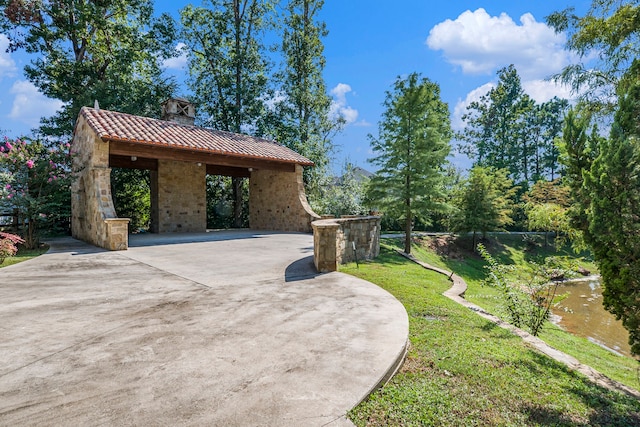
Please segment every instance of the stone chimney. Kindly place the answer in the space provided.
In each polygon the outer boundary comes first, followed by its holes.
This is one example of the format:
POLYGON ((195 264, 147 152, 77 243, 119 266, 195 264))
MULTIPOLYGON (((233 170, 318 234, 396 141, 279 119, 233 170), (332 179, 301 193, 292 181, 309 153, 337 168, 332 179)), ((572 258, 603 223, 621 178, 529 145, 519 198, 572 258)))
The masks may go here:
POLYGON ((183 125, 194 125, 195 119, 195 109, 194 105, 184 98, 169 98, 162 105, 162 112, 161 116, 162 120, 176 122, 183 125))

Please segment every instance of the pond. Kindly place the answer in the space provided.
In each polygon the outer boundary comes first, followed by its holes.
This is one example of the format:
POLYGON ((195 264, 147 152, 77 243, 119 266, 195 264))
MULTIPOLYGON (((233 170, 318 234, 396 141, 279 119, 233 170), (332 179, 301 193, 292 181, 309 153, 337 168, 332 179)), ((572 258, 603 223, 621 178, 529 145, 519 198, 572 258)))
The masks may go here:
POLYGON ((602 288, 598 277, 591 277, 583 280, 578 280, 561 283, 558 287, 557 295, 568 294, 567 298, 563 299, 552 311, 552 321, 565 330, 575 335, 584 337, 591 341, 616 353, 631 357, 631 349, 629 345, 629 334, 620 321, 602 307, 602 288))
POLYGON ((631 356, 630 347, 628 343, 628 333, 620 321, 616 320, 612 314, 605 310, 602 304, 602 291, 599 277, 593 277, 582 280, 571 281, 560 284, 557 291, 558 296, 567 293, 568 297, 561 301, 552 311, 552 321, 572 334, 581 336, 616 353, 631 356))

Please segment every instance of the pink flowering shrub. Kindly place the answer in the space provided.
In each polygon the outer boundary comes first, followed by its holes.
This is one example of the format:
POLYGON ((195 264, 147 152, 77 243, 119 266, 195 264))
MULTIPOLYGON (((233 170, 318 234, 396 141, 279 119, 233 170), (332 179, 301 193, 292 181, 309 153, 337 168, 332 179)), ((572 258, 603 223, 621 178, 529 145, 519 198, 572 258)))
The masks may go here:
POLYGON ((44 228, 51 229, 68 220, 70 216, 70 185, 71 181, 69 143, 58 144, 25 138, 11 139, 4 137, 0 142, 0 213, 14 212, 24 220, 25 226, 23 237, 28 248, 36 248, 39 244, 39 229, 44 228))
POLYGON ((0 232, 0 264, 2 264, 6 258, 13 256, 17 253, 18 248, 17 247, 18 244, 23 244, 24 240, 18 236, 10 233, 0 232))

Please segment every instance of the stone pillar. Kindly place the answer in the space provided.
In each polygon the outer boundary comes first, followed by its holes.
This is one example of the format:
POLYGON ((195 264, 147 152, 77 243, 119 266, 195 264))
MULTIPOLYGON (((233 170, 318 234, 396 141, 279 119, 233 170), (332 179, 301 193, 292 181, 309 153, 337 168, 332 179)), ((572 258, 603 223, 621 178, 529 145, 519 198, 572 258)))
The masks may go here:
POLYGON ((303 168, 299 165, 295 165, 295 172, 264 170, 252 170, 250 178, 249 214, 250 228, 255 229, 283 231, 312 232, 311 222, 320 218, 309 206, 304 189, 302 174, 303 168))
POLYGON ((314 238, 314 264, 317 271, 322 273, 336 271, 339 266, 339 246, 342 240, 339 238, 340 230, 340 224, 332 220, 321 220, 312 223, 314 238))
POLYGON ((380 246, 380 234, 381 216, 354 216, 346 218, 319 220, 312 223, 314 238, 314 262, 316 269, 320 272, 336 271, 342 263, 371 259, 379 256, 380 246))
POLYGON ((206 167, 197 163, 163 160, 158 160, 157 178, 152 179, 152 220, 158 233, 179 232, 206 232, 206 167))
POLYGON ((111 192, 109 160, 109 143, 102 141, 88 125, 85 118, 80 116, 78 120, 72 144, 73 164, 73 170, 77 177, 72 186, 72 233, 73 237, 110 250, 123 250, 128 248, 128 218, 117 218, 111 192))

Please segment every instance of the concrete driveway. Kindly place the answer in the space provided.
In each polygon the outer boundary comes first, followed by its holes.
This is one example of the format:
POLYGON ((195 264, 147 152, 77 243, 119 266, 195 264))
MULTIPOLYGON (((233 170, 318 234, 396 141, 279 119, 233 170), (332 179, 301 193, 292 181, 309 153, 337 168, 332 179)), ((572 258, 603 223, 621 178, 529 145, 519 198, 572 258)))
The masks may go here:
POLYGON ((223 426, 334 426, 351 425, 344 415, 395 367, 404 352, 408 334, 408 318, 403 306, 386 292, 368 282, 338 273, 316 275, 312 265, 312 235, 238 231, 198 234, 132 236, 128 252, 107 252, 69 238, 51 241, 52 250, 33 260, 0 269, 0 425, 74 425, 163 426, 194 425, 223 426))

